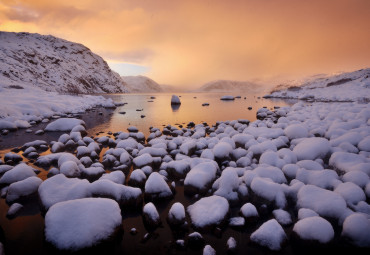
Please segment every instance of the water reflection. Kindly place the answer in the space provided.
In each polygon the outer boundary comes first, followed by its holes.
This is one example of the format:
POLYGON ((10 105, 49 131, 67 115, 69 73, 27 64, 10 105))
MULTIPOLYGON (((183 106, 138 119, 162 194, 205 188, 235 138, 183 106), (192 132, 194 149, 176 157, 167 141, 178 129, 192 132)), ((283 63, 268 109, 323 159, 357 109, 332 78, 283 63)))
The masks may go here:
POLYGON ((171 104, 171 107, 173 112, 177 112, 179 110, 180 106, 180 104, 171 104))

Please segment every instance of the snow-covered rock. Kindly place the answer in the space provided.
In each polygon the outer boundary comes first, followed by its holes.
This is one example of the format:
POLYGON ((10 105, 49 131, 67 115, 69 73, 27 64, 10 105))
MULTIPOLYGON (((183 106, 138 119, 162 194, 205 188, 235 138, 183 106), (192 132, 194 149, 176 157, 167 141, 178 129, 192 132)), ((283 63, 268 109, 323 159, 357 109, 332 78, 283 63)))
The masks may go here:
POLYGON ((79 119, 73 118, 60 118, 50 123, 46 126, 45 131, 70 131, 76 126, 81 125, 85 125, 85 122, 79 119))
POLYGON ((169 198, 173 195, 171 190, 168 185, 164 179, 159 173, 155 172, 153 172, 149 177, 145 184, 145 195, 152 199, 163 198, 169 198))
POLYGON ((287 237, 285 233, 283 228, 281 226, 275 219, 272 219, 262 224, 256 231, 252 233, 250 239, 254 242, 260 245, 268 248, 271 250, 276 251, 281 250, 283 242, 287 239, 287 237))
POLYGON ((154 204, 150 202, 146 204, 145 205, 143 208, 143 212, 144 222, 150 226, 148 227, 155 227, 159 225, 161 221, 159 214, 154 204))
POLYGON ((293 232, 297 234, 300 239, 308 241, 317 241, 320 243, 327 243, 334 239, 334 230, 331 224, 325 219, 318 216, 314 216, 312 217, 307 217, 298 221, 293 228, 293 232))
POLYGON ((172 95, 171 100, 171 105, 180 105, 181 103, 181 102, 178 96, 174 95, 172 95))
POLYGON ((167 219, 168 219, 169 224, 176 226, 181 225, 185 223, 185 209, 183 205, 181 203, 177 202, 171 206, 171 207, 168 213, 167 219))
POLYGON ((33 176, 26 179, 11 184, 9 187, 6 198, 7 203, 12 203, 19 200, 20 199, 25 198, 38 192, 38 188, 42 182, 42 180, 35 176, 33 176))
POLYGON ((293 152, 297 155, 297 159, 300 160, 313 160, 319 158, 323 158, 329 153, 330 149, 330 144, 328 140, 324 138, 314 137, 310 138, 306 138, 304 139, 294 147, 293 152))
POLYGON ((55 245, 58 249, 75 251, 84 248, 93 246, 111 237, 122 222, 121 211, 118 204, 113 200, 102 198, 86 198, 82 199, 79 199, 57 203, 49 209, 45 216, 45 234, 46 240, 55 245))
POLYGON ((190 194, 200 193, 204 193, 211 187, 212 183, 215 179, 218 168, 217 164, 214 162, 205 162, 199 164, 192 168, 188 174, 187 175, 184 181, 185 191, 186 192, 190 194))
POLYGON ((349 240, 351 242, 355 245, 359 247, 370 247, 370 220, 365 215, 358 213, 356 213, 349 216, 344 220, 343 225, 342 236, 349 240))
POLYGON ((212 196, 206 197, 201 199, 188 207, 187 210, 191 218, 192 224, 197 228, 206 228, 204 227, 219 225, 225 220, 229 210, 229 205, 228 201, 224 198, 219 196, 212 196))
POLYGON ((0 186, 4 185, 8 185, 13 183, 16 182, 21 181, 30 177, 36 176, 35 172, 33 170, 31 167, 23 163, 16 166, 10 170, 4 173, 4 174, 0 179, 0 186))

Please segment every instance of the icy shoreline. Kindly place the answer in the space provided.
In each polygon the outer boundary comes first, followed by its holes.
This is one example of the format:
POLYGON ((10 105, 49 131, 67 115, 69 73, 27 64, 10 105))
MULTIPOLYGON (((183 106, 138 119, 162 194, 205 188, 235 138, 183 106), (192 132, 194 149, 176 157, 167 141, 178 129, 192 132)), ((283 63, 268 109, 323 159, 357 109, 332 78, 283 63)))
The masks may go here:
POLYGON ((21 128, 29 128, 33 124, 52 117, 61 115, 82 113, 94 107, 99 106, 111 108, 115 108, 115 105, 113 101, 102 96, 84 95, 79 96, 75 95, 66 95, 55 92, 47 92, 36 88, 12 89, 6 89, 0 88, 0 130, 15 130, 21 128))
MULTIPOLYGON (((91 138, 84 135, 84 127, 77 122, 75 127, 71 127, 72 120, 59 120, 58 126, 68 126, 72 131, 63 135, 56 141, 49 144, 38 141, 24 145, 18 154, 11 153, 2 159, 4 164, 0 166, 0 183, 2 195, 13 202, 22 204, 34 192, 41 198, 41 208, 46 211, 61 203, 78 199, 97 207, 92 197, 102 197, 114 200, 122 207, 144 208, 143 220, 146 227, 152 231, 162 224, 166 227, 164 219, 160 219, 156 207, 161 200, 172 199, 176 182, 184 186, 184 192, 193 198, 194 203, 186 208, 180 203, 170 211, 169 224, 177 230, 222 232, 228 227, 242 229, 253 228, 253 233, 248 237, 250 241, 273 250, 283 250, 286 243, 294 242, 328 244, 343 242, 356 247, 370 247, 370 139, 370 105, 353 103, 317 103, 309 104, 300 102, 290 107, 282 107, 274 111, 264 108, 257 110, 257 121, 238 120, 219 122, 212 126, 201 124, 179 128, 168 125, 162 129, 152 128, 148 137, 132 126, 127 132, 119 132, 106 136, 91 138), (30 167, 17 162, 33 159, 36 165, 44 168, 49 177, 40 183, 30 167), (288 235, 286 229, 294 225, 293 233, 288 235), (42 151, 49 148, 53 152, 45 156, 42 151), (231 213, 230 207, 235 211, 240 211, 240 215, 231 213), (263 223, 257 227, 253 222, 263 223), (13 197, 21 197, 20 202, 13 197), (106 170, 113 171, 105 175, 106 170)), ((73 245, 53 234, 48 236, 48 240, 58 247, 65 249, 76 249, 73 245)), ((80 237, 82 247, 96 245, 93 232, 80 237)), ((62 217, 62 223, 84 228, 76 218, 62 217)), ((171 240, 178 245, 190 245, 193 237, 189 236, 182 240, 171 240)), ((61 217, 58 213, 56 217, 48 217, 48 224, 58 224, 61 217)), ((83 205, 78 210, 68 209, 71 214, 81 215, 84 211, 83 205)), ((106 232, 111 234, 118 223, 113 222, 106 232)), ((99 222, 99 226, 106 227, 105 222, 99 222)), ((99 239, 104 240, 109 237, 103 235, 99 239)), ((202 247, 210 241, 206 239, 202 247)))

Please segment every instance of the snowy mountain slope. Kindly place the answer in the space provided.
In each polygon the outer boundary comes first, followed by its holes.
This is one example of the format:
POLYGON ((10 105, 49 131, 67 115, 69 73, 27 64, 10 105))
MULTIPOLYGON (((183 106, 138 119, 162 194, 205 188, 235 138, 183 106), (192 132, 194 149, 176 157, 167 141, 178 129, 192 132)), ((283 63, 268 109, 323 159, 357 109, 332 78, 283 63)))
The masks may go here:
POLYGON ((26 33, 20 33, 0 32, 0 88, 15 87, 19 88, 26 87, 38 87, 47 91, 54 91, 64 93, 92 93, 115 92, 127 92, 126 85, 121 79, 119 75, 110 69, 106 62, 99 56, 93 53, 85 46, 49 35, 45 35, 26 33))
POLYGON ((256 83, 247 81, 243 81, 221 80, 215 80, 217 81, 212 81, 205 84, 198 89, 197 89, 193 92, 226 92, 230 91, 237 92, 250 92, 254 93, 263 92, 266 88, 261 84, 256 83))
POLYGON ((157 83, 148 77, 139 75, 140 76, 121 76, 122 80, 127 84, 127 88, 130 93, 136 93, 155 92, 163 92, 163 90, 161 86, 157 83))
POLYGON ((275 87, 271 93, 264 97, 268 98, 272 97, 277 98, 292 98, 317 101, 357 101, 370 102, 370 68, 369 68, 351 72, 349 72, 332 75, 322 75, 311 77, 305 80, 292 82, 275 87))

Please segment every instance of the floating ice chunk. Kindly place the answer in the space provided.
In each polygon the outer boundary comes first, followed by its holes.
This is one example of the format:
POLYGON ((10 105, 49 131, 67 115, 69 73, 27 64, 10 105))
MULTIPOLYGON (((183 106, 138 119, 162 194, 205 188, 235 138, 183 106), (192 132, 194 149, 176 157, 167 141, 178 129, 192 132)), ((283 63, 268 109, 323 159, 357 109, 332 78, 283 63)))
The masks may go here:
POLYGON ((296 178, 296 179, 306 184, 310 184, 323 188, 327 189, 325 188, 331 189, 335 187, 339 184, 341 183, 341 182, 338 175, 335 171, 331 170, 320 170, 318 171, 308 170, 301 168, 297 171, 296 178))
POLYGON ((328 140, 324 138, 313 137, 311 138, 305 138, 294 147, 293 151, 297 156, 297 160, 302 160, 306 159, 313 160, 319 158, 323 158, 329 153, 330 149, 330 145, 328 140))
POLYGON ((217 187, 216 188, 213 184, 213 188, 217 190, 214 193, 214 195, 217 195, 225 198, 231 202, 235 202, 239 200, 238 195, 239 182, 238 175, 235 169, 233 168, 228 167, 222 172, 221 177, 217 180, 219 180, 217 187))
POLYGON ((293 230, 298 236, 300 238, 304 240, 310 240, 317 241, 321 243, 327 243, 334 239, 334 230, 332 226, 328 221, 321 217, 317 216, 312 216, 314 217, 307 217, 298 221, 295 225, 294 224, 293 230))
POLYGON ((198 228, 204 228, 210 226, 218 225, 225 220, 227 214, 229 210, 229 205, 228 201, 224 198, 219 196, 212 196, 206 197, 201 199, 188 207, 187 210, 191 218, 193 225, 198 228))
POLYGON ((349 216, 344 220, 343 225, 342 236, 348 239, 355 245, 361 247, 370 247, 370 220, 364 215, 360 213, 356 213, 349 216))
POLYGON ((364 172, 355 170, 356 171, 352 171, 348 172, 342 176, 342 180, 345 182, 352 182, 362 188, 364 188, 366 185, 370 180, 369 176, 365 173, 364 172))
POLYGON ((37 193, 39 185, 43 182, 40 178, 33 176, 18 182, 12 183, 9 187, 6 198, 6 202, 8 203, 12 203, 19 200, 19 199, 24 198, 33 194, 37 193))
POLYGON ((256 231, 251 234, 251 241, 252 241, 260 245, 268 248, 271 250, 277 251, 281 249, 283 243, 287 238, 286 234, 281 226, 275 219, 272 219, 262 224, 256 231))
POLYGON ((121 211, 118 204, 113 200, 102 198, 85 198, 69 201, 61 202, 52 206, 46 214, 45 219, 45 234, 46 240, 50 242, 58 248, 58 249, 75 251, 84 248, 93 246, 107 239, 113 235, 115 231, 122 223, 121 211))
POLYGON ((251 189, 254 193, 263 198, 271 202, 274 202, 276 206, 280 208, 284 208, 285 207, 287 202, 286 199, 284 192, 281 185, 274 182, 269 179, 259 177, 255 177, 251 183, 251 189))
POLYGON ((150 196, 152 198, 167 198, 172 197, 172 193, 168 185, 164 179, 159 173, 155 172, 153 172, 149 177, 145 184, 145 194, 150 196))
MULTIPOLYGON (((207 245, 206 245, 203 250, 203 255, 216 255, 216 250, 211 247, 213 246, 207 245)), ((222 99, 225 100, 227 99, 222 99)))
POLYGON ((364 192, 360 187, 355 184, 351 182, 346 182, 338 185, 333 191, 341 195, 347 203, 349 205, 356 205, 358 202, 367 200, 364 192))
POLYGON ((202 193, 206 192, 210 187, 213 181, 215 180, 218 167, 216 163, 212 161, 213 162, 207 162, 201 163, 193 167, 187 175, 184 181, 185 191, 188 192, 193 193, 197 193, 201 192, 202 193))
POLYGON ((47 179, 40 184, 38 191, 39 195, 42 206, 47 210, 54 204, 58 203, 63 201, 76 199, 90 197, 89 186, 89 182, 86 180, 82 180, 75 178, 67 178, 64 174, 59 174, 47 179))
POLYGON ((32 168, 29 166, 23 163, 16 166, 10 170, 4 173, 4 174, 0 179, 0 186, 3 185, 8 185, 15 182, 21 181, 28 178, 29 177, 36 176, 36 175, 32 168))
POLYGON ((273 210, 273 214, 275 218, 278 222, 279 224, 284 225, 288 225, 292 223, 291 215, 287 211, 280 209, 275 209, 277 210, 273 210))
POLYGON ((292 124, 285 128, 284 133, 289 139, 303 138, 308 137, 308 131, 306 127, 302 124, 292 124))
POLYGON ((85 122, 79 119, 73 118, 60 118, 50 123, 46 126, 45 131, 70 131, 76 126, 81 125, 85 125, 85 122))
POLYGON ((168 213, 168 220, 170 224, 175 225, 181 225, 185 223, 185 209, 183 205, 181 203, 177 202, 171 206, 171 207, 168 213))
POLYGON ((323 217, 327 217, 331 218, 338 219, 340 225, 347 215, 351 213, 347 206, 345 200, 338 194, 334 192, 311 185, 304 185, 299 191, 297 197, 297 204, 298 208, 308 208, 313 210, 323 217))
POLYGON ((100 180, 105 180, 103 179, 109 180, 115 183, 120 184, 124 184, 125 182, 125 174, 123 172, 119 171, 112 171, 114 172, 103 174, 104 175, 100 177, 100 180))
POLYGON ((172 95, 171 100, 171 105, 177 105, 181 104, 181 102, 178 96, 174 95, 172 95))

